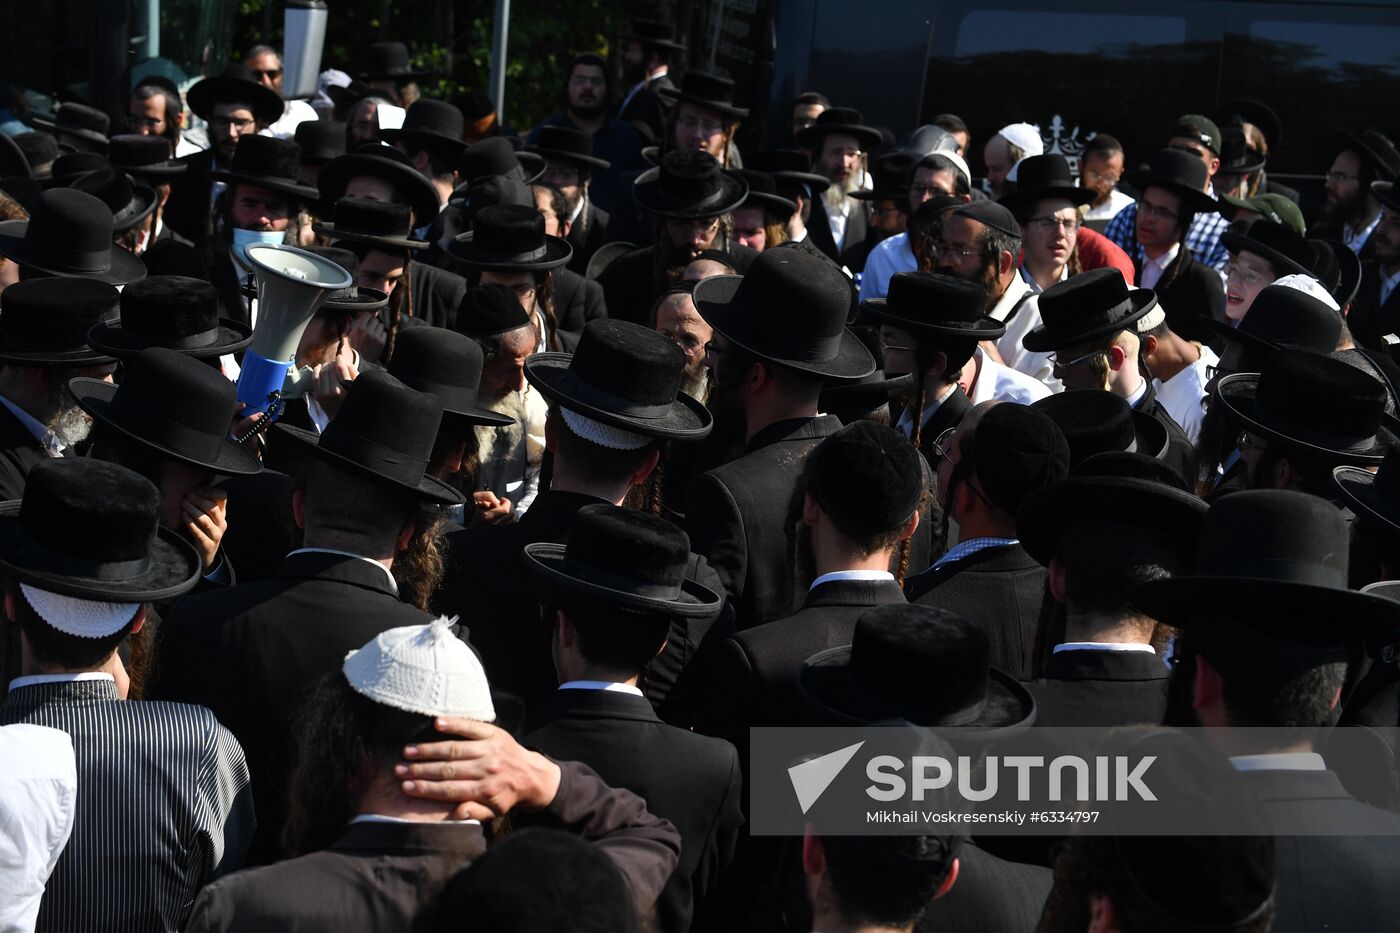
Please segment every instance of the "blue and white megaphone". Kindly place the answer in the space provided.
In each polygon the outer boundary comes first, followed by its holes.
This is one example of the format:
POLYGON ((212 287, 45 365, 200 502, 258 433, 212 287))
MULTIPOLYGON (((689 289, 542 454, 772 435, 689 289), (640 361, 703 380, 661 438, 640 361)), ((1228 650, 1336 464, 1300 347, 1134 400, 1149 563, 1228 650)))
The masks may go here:
POLYGON ((246 247, 245 254, 254 269, 258 307, 252 343, 245 352, 237 384, 237 398, 246 405, 244 415, 263 412, 268 422, 281 414, 284 399, 305 393, 311 382, 311 369, 295 369, 295 355, 305 329, 329 293, 350 287, 354 281, 344 268, 314 253, 284 245, 260 244, 246 247))

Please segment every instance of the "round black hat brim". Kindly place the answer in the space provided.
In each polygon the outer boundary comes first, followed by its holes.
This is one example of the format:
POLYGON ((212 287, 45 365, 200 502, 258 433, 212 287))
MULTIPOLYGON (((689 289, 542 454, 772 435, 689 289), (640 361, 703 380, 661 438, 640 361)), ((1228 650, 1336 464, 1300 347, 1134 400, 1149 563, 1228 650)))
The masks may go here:
POLYGON ((1279 429, 1258 420, 1254 413, 1254 404, 1260 374, 1242 373, 1226 377, 1217 384, 1216 393, 1220 401, 1250 432, 1273 442, 1292 447, 1314 454, 1325 462, 1369 464, 1381 463, 1394 437, 1384 428, 1380 428, 1371 445, 1364 450, 1341 451, 1292 436, 1279 429))
POLYGON ((524 375, 548 400, 577 413, 611 426, 652 437, 685 440, 698 440, 708 435, 713 427, 713 416, 702 403, 683 392, 678 393, 665 418, 651 419, 623 415, 598 406, 578 392, 569 390, 567 375, 573 354, 553 352, 532 354, 524 363, 524 375))
POLYGON ((81 272, 47 265, 35 257, 25 238, 28 220, 0 221, 0 254, 22 266, 27 266, 49 275, 88 278, 114 285, 126 285, 143 279, 147 274, 145 265, 139 258, 122 248, 113 245, 109 269, 101 273, 81 272))
POLYGON ((680 600, 668 600, 644 596, 586 581, 569 572, 571 565, 567 558, 567 545, 543 542, 526 545, 522 555, 527 564, 547 585, 607 601, 629 609, 664 615, 700 618, 712 615, 719 611, 722 601, 720 596, 698 582, 687 579, 682 581, 680 600))
POLYGON ((1043 321, 1023 337, 1023 347, 1033 352, 1052 352, 1063 347, 1072 347, 1131 329, 1134 324, 1158 305, 1157 294, 1152 289, 1138 288, 1129 292, 1129 299, 1133 307, 1129 313, 1111 323, 1085 328, 1057 328, 1043 321))
POLYGON ((461 504, 465 497, 456 490, 435 478, 425 475, 416 484, 402 482, 360 462, 320 446, 320 435, 315 432, 278 422, 273 427, 311 453, 332 464, 369 477, 385 484, 416 493, 428 500, 450 505, 461 504))
MULTIPOLYGON (((87 340, 90 347, 119 359, 127 359, 148 348, 166 346, 157 339, 142 336, 123 329, 119 321, 98 323, 88 331, 87 340)), ((248 346, 252 340, 252 328, 239 322, 228 319, 219 319, 217 334, 213 342, 206 346, 194 348, 178 348, 176 352, 199 359, 206 359, 234 353, 248 346)))

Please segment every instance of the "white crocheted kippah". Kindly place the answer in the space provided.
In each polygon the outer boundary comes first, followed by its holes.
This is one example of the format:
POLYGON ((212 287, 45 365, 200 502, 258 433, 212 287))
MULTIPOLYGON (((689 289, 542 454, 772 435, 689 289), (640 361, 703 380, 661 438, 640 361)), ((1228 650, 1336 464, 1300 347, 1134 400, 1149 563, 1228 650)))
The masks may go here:
POLYGON ((44 622, 59 631, 70 636, 94 639, 105 638, 118 632, 131 621, 140 607, 140 603, 122 603, 94 601, 58 594, 22 583, 19 587, 24 598, 44 622))
POLYGON ((458 716, 484 722, 494 722, 495 714, 487 678, 479 659, 449 628, 457 620, 440 617, 430 624, 395 628, 381 633, 365 646, 346 655, 342 670, 352 689, 378 703, 404 710, 430 716, 458 716))
POLYGON ((1025 157, 1042 155, 1044 151, 1044 144, 1038 128, 1031 124, 1022 122, 1006 125, 997 133, 1022 150, 1025 157))
POLYGON ((574 434, 595 444, 617 450, 637 450, 651 443, 652 437, 605 424, 565 408, 561 407, 560 412, 565 423, 574 434))
POLYGON ((1341 311, 1340 307, 1336 300, 1315 277, 1295 273, 1278 278, 1273 284, 1303 292, 1323 303, 1334 310, 1341 311))

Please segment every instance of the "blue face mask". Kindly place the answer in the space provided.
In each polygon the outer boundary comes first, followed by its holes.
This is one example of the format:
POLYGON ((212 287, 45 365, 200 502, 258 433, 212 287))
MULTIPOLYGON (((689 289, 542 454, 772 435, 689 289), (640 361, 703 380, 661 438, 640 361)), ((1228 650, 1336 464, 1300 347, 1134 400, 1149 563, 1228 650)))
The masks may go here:
POLYGON ((280 245, 285 241, 285 231, 257 231, 234 228, 233 233, 233 241, 234 255, 246 266, 251 268, 252 264, 245 253, 248 246, 267 244, 280 245))

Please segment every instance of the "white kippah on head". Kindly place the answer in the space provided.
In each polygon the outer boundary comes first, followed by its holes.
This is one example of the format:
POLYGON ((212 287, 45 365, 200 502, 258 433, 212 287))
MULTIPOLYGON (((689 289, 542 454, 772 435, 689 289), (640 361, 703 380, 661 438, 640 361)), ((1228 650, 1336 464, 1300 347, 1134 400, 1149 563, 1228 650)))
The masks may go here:
POLYGON ((567 427, 579 437, 604 447, 620 450, 637 450, 650 444, 653 439, 648 436, 602 423, 561 406, 560 413, 567 427))
POLYGON ((1138 333, 1145 333, 1155 329, 1162 324, 1165 319, 1165 312, 1160 303, 1145 314, 1135 324, 1135 328, 1138 333))
POLYGON ((1311 276, 1295 273, 1280 278, 1271 284, 1294 289, 1304 293, 1325 304, 1332 309, 1340 312, 1340 307, 1336 300, 1318 280, 1311 276))
POLYGON ((1005 126, 997 133, 1023 151, 1023 157, 1039 156, 1043 154, 1044 150, 1043 140, 1037 127, 1028 123, 1016 123, 1005 126))
POLYGON ((971 175, 970 170, 964 158, 958 153, 954 151, 947 151, 939 150, 935 154, 947 159, 953 163, 961 173, 966 183, 971 187, 971 175))
POLYGON ((457 716, 490 723, 496 719, 487 678, 479 659, 449 628, 457 620, 440 617, 430 624, 395 628, 381 633, 363 647, 346 655, 342 670, 352 689, 376 702, 399 709, 429 716, 457 716))
POLYGON ((19 587, 24 598, 44 622, 56 630, 71 636, 94 639, 105 638, 117 633, 131 621, 140 607, 140 603, 118 603, 94 601, 58 594, 22 583, 19 587))

